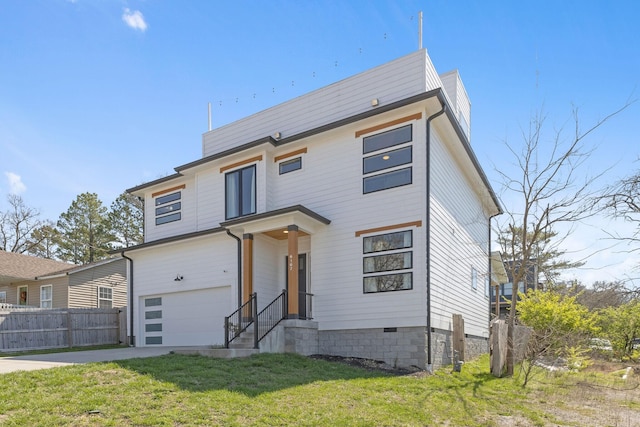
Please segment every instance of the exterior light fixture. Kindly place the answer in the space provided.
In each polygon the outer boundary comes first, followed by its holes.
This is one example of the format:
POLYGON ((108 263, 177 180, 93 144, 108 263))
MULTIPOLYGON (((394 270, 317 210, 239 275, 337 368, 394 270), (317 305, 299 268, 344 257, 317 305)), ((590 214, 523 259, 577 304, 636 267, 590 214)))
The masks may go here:
POLYGON ((371 101, 371 106, 374 107, 378 106, 379 104, 379 99, 377 98, 373 98, 371 101))
POLYGON ((282 135, 281 136, 281 132, 275 132, 274 135, 274 139, 278 140, 281 139, 282 135))
POLYGON ((182 276, 178 274, 174 280, 174 281, 178 282, 183 280, 183 276, 182 276))
POLYGON ((390 156, 389 155, 385 155, 381 158, 384 160, 389 160, 390 158, 390 156))

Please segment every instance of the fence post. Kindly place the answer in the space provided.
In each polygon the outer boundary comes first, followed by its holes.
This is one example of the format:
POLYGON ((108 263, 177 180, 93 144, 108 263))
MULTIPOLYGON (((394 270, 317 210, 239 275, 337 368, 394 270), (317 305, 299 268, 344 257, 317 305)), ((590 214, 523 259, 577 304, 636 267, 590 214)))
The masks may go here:
POLYGON ((69 310, 67 310, 67 319, 68 339, 68 347, 71 348, 73 347, 73 335, 72 318, 71 314, 69 310))

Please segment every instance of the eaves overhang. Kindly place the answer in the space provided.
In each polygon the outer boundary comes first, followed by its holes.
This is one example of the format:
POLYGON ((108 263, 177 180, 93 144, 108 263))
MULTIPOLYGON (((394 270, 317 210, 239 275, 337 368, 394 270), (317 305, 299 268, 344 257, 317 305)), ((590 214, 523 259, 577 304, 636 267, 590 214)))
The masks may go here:
POLYGON ((496 207, 495 215, 504 213, 499 200, 471 147, 469 140, 450 107, 442 88, 437 88, 432 90, 424 92, 360 113, 286 137, 276 140, 270 135, 197 160, 174 168, 177 173, 125 190, 130 193, 138 191, 182 177, 186 171, 229 156, 238 153, 267 144, 278 147, 331 130, 403 107, 436 97, 441 104, 447 104, 446 114, 470 159, 496 207))
POLYGON ((308 234, 312 234, 318 230, 319 226, 329 225, 331 221, 323 216, 301 205, 296 205, 283 208, 226 221, 220 224, 223 228, 233 231, 245 233, 262 233, 285 228, 290 225, 297 225, 308 234))
POLYGON ((218 233, 222 233, 226 231, 225 228, 219 227, 178 235, 173 236, 152 241, 129 247, 109 251, 109 254, 122 254, 126 252, 130 252, 148 248, 167 244, 191 239, 205 236, 218 233))

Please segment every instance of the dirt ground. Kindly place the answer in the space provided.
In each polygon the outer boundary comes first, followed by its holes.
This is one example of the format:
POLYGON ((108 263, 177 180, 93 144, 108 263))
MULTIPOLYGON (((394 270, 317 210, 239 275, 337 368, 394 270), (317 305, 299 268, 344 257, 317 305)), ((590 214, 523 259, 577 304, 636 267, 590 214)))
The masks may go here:
MULTIPOLYGON (((589 382, 580 382, 568 384, 553 395, 541 392, 533 392, 531 398, 531 406, 538 410, 546 413, 552 421, 542 424, 523 417, 497 415, 492 421, 499 427, 553 427, 557 426, 596 427, 640 427, 640 411, 637 406, 640 402, 640 364, 617 363, 597 361, 585 371, 590 372, 609 373, 625 369, 630 366, 634 369, 624 384, 608 385, 589 382)), ((348 364, 370 370, 382 371, 396 375, 426 375, 423 371, 416 369, 399 369, 379 361, 359 358, 321 355, 313 355, 312 358, 348 364)))

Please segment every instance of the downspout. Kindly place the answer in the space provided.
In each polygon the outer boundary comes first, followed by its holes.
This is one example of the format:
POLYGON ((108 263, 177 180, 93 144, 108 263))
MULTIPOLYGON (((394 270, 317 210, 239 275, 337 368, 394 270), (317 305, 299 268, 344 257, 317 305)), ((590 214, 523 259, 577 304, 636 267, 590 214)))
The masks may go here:
POLYGON ((124 249, 121 253, 122 258, 127 259, 129 262, 130 267, 129 274, 130 278, 129 279, 129 312, 130 322, 129 320, 130 328, 130 339, 129 346, 135 346, 134 333, 134 325, 133 321, 134 315, 134 295, 133 291, 134 277, 134 265, 133 260, 125 255, 124 249))
POLYGON ((242 243, 241 239, 233 234, 226 228, 226 233, 237 241, 237 284, 238 292, 237 290, 238 308, 242 307, 242 285, 241 281, 242 275, 242 243))
POLYGON ((430 266, 431 268, 430 255, 431 220, 430 185, 430 172, 431 168, 430 159, 431 154, 430 145, 430 124, 432 120, 443 114, 446 110, 446 103, 442 103, 442 109, 429 117, 426 122, 426 273, 427 307, 427 372, 433 373, 432 358, 432 343, 431 320, 431 290, 430 283, 431 275, 430 266))

